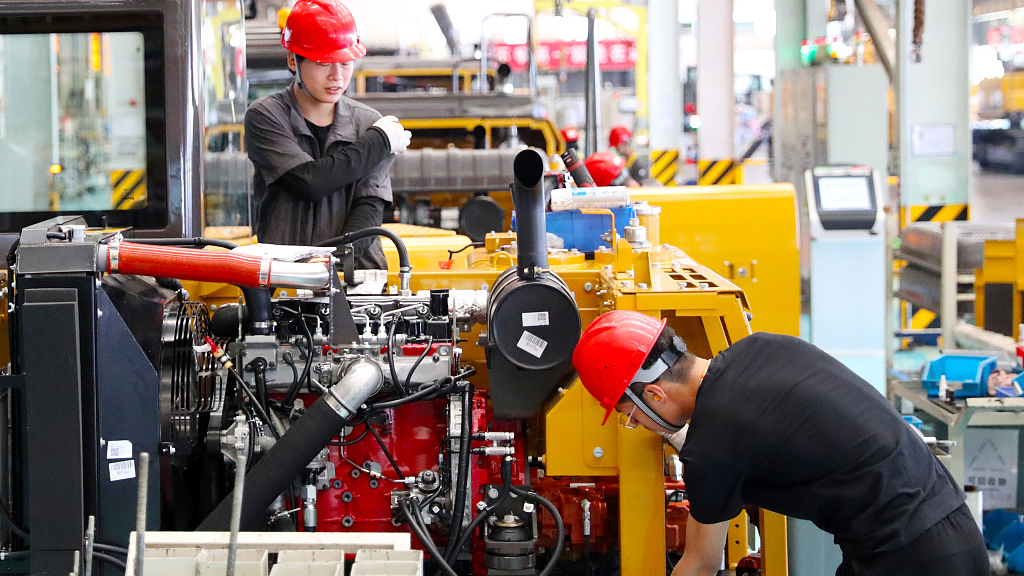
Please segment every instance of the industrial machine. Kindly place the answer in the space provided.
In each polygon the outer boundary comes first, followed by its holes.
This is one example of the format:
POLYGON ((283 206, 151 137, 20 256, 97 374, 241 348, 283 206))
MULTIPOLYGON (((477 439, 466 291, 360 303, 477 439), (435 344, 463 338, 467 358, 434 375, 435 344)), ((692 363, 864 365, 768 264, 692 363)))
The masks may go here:
POLYGON ((981 81, 977 88, 978 112, 979 121, 972 126, 973 159, 983 168, 1017 172, 1024 170, 1024 156, 1022 156, 1022 145, 1024 134, 1020 123, 1024 112, 1024 100, 1021 95, 1024 84, 1024 71, 1012 70, 1001 77, 981 81))
MULTIPOLYGON (((86 518, 96 518, 95 540, 107 546, 126 546, 133 526, 136 460, 142 451, 160 460, 150 471, 149 529, 226 531, 230 514, 228 472, 239 461, 249 462, 241 519, 242 529, 379 532, 411 530, 434 559, 472 573, 533 573, 564 555, 584 564, 619 552, 625 574, 661 570, 665 550, 681 552, 685 513, 662 516, 666 485, 661 439, 647 432, 600 426, 599 407, 574 380, 568 361, 581 328, 605 309, 628 308, 665 316, 696 352, 710 356, 749 332, 747 305, 741 290, 672 247, 649 245, 641 225, 625 239, 615 233, 589 264, 581 252, 548 252, 543 214, 546 158, 529 149, 516 156, 514 193, 519 215, 519 234, 491 235, 483 253, 486 269, 409 274, 408 254, 398 239, 401 264, 394 289, 385 294, 353 295, 355 276, 345 273, 345 250, 290 247, 256 245, 229 250, 173 247, 219 241, 134 238, 131 233, 89 228, 83 218, 60 217, 24 229, 12 254, 11 375, 4 379, 9 430, 3 482, 12 545, 30 529, 29 556, 8 561, 13 572, 67 573, 85 537, 86 518), (245 303, 210 305, 187 297, 199 282, 240 285, 245 303), (672 539, 642 536, 665 532, 667 522, 672 539), (57 479, 50 473, 58 460, 62 471, 57 479), (39 325, 64 336, 55 341, 39 325), (537 544, 552 551, 538 558, 537 544)), ((761 524, 766 574, 784 574, 784 519, 768 515, 761 524)), ((747 552, 746 538, 738 536, 729 560, 736 564, 747 552)), ((385 230, 373 229, 338 239, 339 245, 385 230)))
MULTIPOLYGON (((624 233, 610 232, 591 253, 547 247, 543 195, 552 188, 547 155, 534 149, 494 156, 491 163, 516 200, 518 233, 490 233, 449 269, 436 264, 460 259, 426 242, 397 240, 390 277, 353 270, 345 246, 358 238, 350 235, 323 249, 244 246, 203 238, 203 126, 232 112, 196 95, 216 92, 198 71, 201 2, 113 2, 20 2, 0 17, 6 58, 17 58, 18 41, 46 44, 50 59, 39 64, 57 74, 55 84, 21 84, 29 94, 66 95, 40 108, 23 96, 6 102, 23 117, 7 116, 7 147, 20 135, 34 135, 32 163, 6 155, 2 221, 10 254, 2 319, 7 320, 10 367, 1 380, 0 568, 13 573, 66 574, 74 569, 76 551, 88 557, 85 539, 119 555, 134 528, 142 453, 149 454, 147 528, 172 533, 202 528, 227 531, 233 472, 244 471, 243 529, 412 534, 433 561, 464 574, 545 573, 557 563, 580 572, 650 574, 665 569, 665 556, 683 551, 686 504, 660 438, 648 432, 600 426, 599 407, 576 381, 568 362, 577 334, 603 311, 627 308, 666 318, 694 351, 710 357, 750 332, 751 307, 739 282, 786 288, 739 260, 706 268, 677 247, 666 226, 661 241, 655 200, 624 233), (60 154, 80 119, 61 125, 64 101, 74 103, 84 77, 104 95, 125 64, 133 66, 130 87, 146 97, 141 115, 126 123, 143 153, 146 197, 120 207, 105 188, 102 200, 73 213, 64 199, 85 189, 60 178, 63 169, 109 180, 108 164, 60 154), (23 119, 62 129, 44 133, 23 119), (140 41, 146 59, 129 58, 140 41)), ((786 574, 785 518, 761 514, 762 573, 786 574)), ((717 201, 792 211, 792 189, 772 189, 763 205, 752 191, 691 197, 691 215, 717 201)), ((749 521, 741 516, 732 528, 727 560, 733 567, 750 552, 749 521)), ((718 254, 712 234, 694 237, 693 249, 718 254)), ((776 233, 786 264, 795 256, 795 240, 776 233)), ((119 573, 116 560, 95 565, 96 572, 119 573)), ((756 269, 772 270, 769 255, 756 269)), ((220 52, 237 56, 228 40, 220 52)), ((455 157, 450 171, 464 178, 455 157)))

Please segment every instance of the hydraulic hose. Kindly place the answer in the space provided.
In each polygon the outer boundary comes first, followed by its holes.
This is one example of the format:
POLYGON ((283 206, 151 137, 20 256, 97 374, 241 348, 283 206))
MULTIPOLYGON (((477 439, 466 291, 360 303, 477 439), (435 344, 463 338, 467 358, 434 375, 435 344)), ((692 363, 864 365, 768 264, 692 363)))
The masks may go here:
POLYGON ((508 497, 511 492, 512 485, 511 478, 511 468, 510 457, 506 457, 502 460, 501 467, 501 476, 503 483, 503 488, 498 498, 478 514, 465 529, 454 547, 453 556, 457 556, 481 522, 493 514, 496 509, 501 506, 508 497))
POLYGON ((431 555, 438 563, 444 573, 448 576, 458 576, 453 569, 443 557, 424 526, 417 522, 417 511, 411 510, 408 500, 402 499, 399 502, 400 511, 404 514, 406 520, 417 537, 431 555))
MULTIPOLYGON (((308 408, 304 413, 246 475, 244 497, 241 514, 241 530, 263 530, 266 526, 267 510, 278 496, 285 491, 294 479, 302 474, 308 464, 338 433, 359 407, 381 387, 384 375, 376 364, 368 360, 359 360, 350 367, 342 380, 308 408)), ((201 524, 197 531, 227 531, 230 523, 232 500, 230 493, 201 524)))
POLYGON ((578 187, 595 187, 596 185, 589 171, 575 149, 568 149, 560 155, 564 164, 578 187))
POLYGON ((317 243, 316 246, 321 247, 337 246, 352 243, 361 239, 373 236, 380 236, 385 237, 392 241, 396 248, 398 255, 400 268, 399 272, 400 284, 400 289, 406 291, 410 289, 409 284, 412 266, 407 248, 399 235, 392 231, 382 227, 371 227, 349 233, 317 243))
POLYGON ((459 456, 459 466, 456 481, 456 488, 454 504, 452 530, 444 552, 445 561, 450 561, 456 543, 463 531, 463 520, 469 496, 467 485, 469 480, 471 453, 470 453, 472 434, 472 410, 473 388, 468 382, 462 392, 462 413, 459 456))
POLYGON ((549 576, 551 572, 555 567, 560 556, 563 546, 565 534, 564 523, 556 507, 548 500, 535 492, 531 492, 512 486, 511 489, 514 494, 529 500, 534 500, 547 509, 552 516, 556 524, 557 532, 556 542, 551 556, 548 562, 538 576, 549 576))
POLYGON ((256 288, 276 287, 321 290, 329 286, 330 266, 324 262, 297 263, 272 260, 269 256, 260 256, 236 253, 231 251, 210 251, 168 246, 150 245, 117 240, 98 246, 97 263, 99 270, 110 273, 134 274, 199 281, 218 282, 256 288))

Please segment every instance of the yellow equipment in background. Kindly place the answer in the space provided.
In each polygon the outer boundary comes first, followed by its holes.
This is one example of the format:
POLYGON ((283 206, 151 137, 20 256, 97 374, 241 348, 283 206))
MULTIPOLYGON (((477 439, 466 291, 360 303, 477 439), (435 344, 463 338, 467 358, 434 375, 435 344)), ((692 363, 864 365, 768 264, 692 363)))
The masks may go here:
POLYGON ((984 247, 983 268, 975 271, 975 324, 987 330, 1010 336, 1016 341, 1020 338, 1020 325, 1024 320, 1024 219, 1016 221, 1016 237, 1012 240, 986 240, 984 247))

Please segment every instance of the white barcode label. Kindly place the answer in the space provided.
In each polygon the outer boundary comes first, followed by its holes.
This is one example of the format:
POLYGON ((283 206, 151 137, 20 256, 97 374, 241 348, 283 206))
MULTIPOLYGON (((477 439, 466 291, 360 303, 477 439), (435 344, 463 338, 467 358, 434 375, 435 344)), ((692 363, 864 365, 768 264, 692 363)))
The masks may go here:
POLYGON ((112 482, 117 481, 131 479, 136 477, 135 465, 134 460, 124 460, 126 461, 114 462, 109 464, 110 479, 112 482))
POLYGON ((116 440, 107 442, 107 460, 117 460, 121 459, 132 458, 132 443, 128 440, 116 440))
POLYGON ((523 327, 542 326, 549 326, 549 313, 545 311, 543 312, 522 313, 522 323, 523 327))
POLYGON ((527 331, 524 331, 517 345, 517 346, 535 357, 540 358, 547 346, 548 342, 527 331))

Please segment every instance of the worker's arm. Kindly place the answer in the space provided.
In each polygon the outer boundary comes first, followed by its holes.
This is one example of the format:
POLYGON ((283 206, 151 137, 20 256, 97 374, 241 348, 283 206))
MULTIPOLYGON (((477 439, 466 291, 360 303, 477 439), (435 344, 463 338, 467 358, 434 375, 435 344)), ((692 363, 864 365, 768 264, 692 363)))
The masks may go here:
POLYGON ((354 142, 340 146, 335 145, 329 153, 317 160, 312 160, 293 168, 281 176, 279 181, 290 193, 308 201, 316 201, 335 192, 340 188, 364 178, 373 172, 377 165, 390 156, 390 146, 387 138, 380 129, 370 128, 354 142))
MULTIPOLYGON (((381 226, 387 202, 380 197, 363 196, 354 198, 342 231, 345 234, 368 228, 381 226)), ((357 261, 357 268, 383 267, 379 260, 381 255, 375 250, 370 254, 371 247, 375 242, 379 244, 378 236, 371 236, 354 242, 353 246, 357 261)), ((386 259, 382 264, 386 269, 386 259)))
POLYGON ((721 567, 728 530, 729 521, 712 524, 703 524, 697 521, 692 516, 687 519, 686 530, 685 548, 682 558, 673 569, 671 576, 715 576, 721 567))

